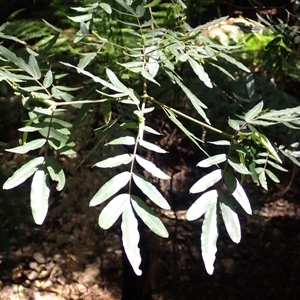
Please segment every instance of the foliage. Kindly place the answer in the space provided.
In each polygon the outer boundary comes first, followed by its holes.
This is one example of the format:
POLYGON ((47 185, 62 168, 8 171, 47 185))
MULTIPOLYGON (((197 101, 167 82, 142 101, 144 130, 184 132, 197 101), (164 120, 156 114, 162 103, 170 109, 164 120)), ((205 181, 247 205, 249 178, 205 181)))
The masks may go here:
MULTIPOLYGON (((281 165, 283 155, 299 166, 297 144, 276 146, 263 131, 264 127, 280 125, 297 130, 299 126, 299 106, 277 110, 264 106, 264 100, 254 105, 255 83, 249 69, 232 55, 241 47, 238 43, 226 45, 208 37, 207 31, 213 26, 225 21, 227 16, 193 28, 185 20, 185 5, 181 0, 163 4, 167 11, 165 19, 159 12, 159 0, 142 5, 132 4, 128 1, 116 0, 112 6, 109 2, 95 2, 79 7, 72 8, 76 15, 69 17, 77 31, 69 33, 45 21, 53 35, 40 49, 28 49, 22 57, 0 44, 0 78, 9 84, 20 97, 28 116, 19 130, 22 134, 22 144, 5 151, 27 156, 28 160, 9 177, 3 185, 3 189, 13 189, 32 177, 30 197, 32 214, 36 224, 42 224, 47 214, 51 186, 54 181, 57 191, 64 189, 66 178, 60 158, 76 156, 74 137, 75 128, 89 113, 91 105, 100 106, 103 113, 103 125, 100 129, 105 136, 112 132, 113 139, 105 146, 118 148, 118 153, 99 158, 93 167, 102 168, 117 168, 117 174, 108 180, 90 200, 90 207, 109 201, 99 215, 98 225, 107 230, 121 217, 122 238, 125 251, 136 274, 140 275, 141 256, 138 246, 140 235, 138 227, 138 218, 156 234, 164 238, 168 237, 168 231, 151 206, 154 204, 164 211, 172 208, 154 183, 154 179, 170 180, 169 174, 147 158, 146 152, 168 155, 166 151, 152 141, 161 134, 151 123, 150 114, 154 111, 162 111, 192 142, 206 158, 200 160, 196 167, 208 169, 207 174, 198 180, 190 189, 190 194, 202 193, 187 211, 186 218, 192 221, 204 216, 201 235, 202 254, 207 272, 212 275, 217 247, 219 217, 222 216, 227 231, 234 244, 241 240, 240 224, 237 212, 239 206, 248 214, 252 213, 251 204, 242 185, 246 177, 267 190, 269 181, 280 182, 272 169, 287 171, 281 165), (247 78, 246 90, 251 109, 241 114, 231 115, 228 121, 228 133, 213 126, 218 120, 211 119, 206 112, 212 105, 210 100, 203 102, 188 85, 181 69, 195 77, 203 90, 210 90, 216 88, 208 71, 213 67, 233 84, 236 71, 247 78), (191 115, 173 107, 165 99, 154 96, 154 91, 164 90, 166 79, 183 93, 193 111, 191 115), (50 65, 45 58, 62 35, 67 36, 70 50, 74 56, 74 60, 50 65), (204 142, 197 135, 195 130, 191 131, 183 120, 190 121, 198 127, 218 134, 222 138, 207 142, 216 147, 217 153, 207 153, 203 146, 204 142), (74 70, 88 88, 60 84, 60 78, 74 70), (70 122, 69 108, 77 111, 75 118, 70 122), (134 193, 137 188, 145 195, 144 200, 134 193), (35 154, 30 157, 27 153, 31 151, 35 154)), ((1 34, 0 38, 23 42, 15 37, 1 34)), ((229 115, 222 115, 226 121, 229 115)), ((0 29, 5 32, 5 24, 0 29)))

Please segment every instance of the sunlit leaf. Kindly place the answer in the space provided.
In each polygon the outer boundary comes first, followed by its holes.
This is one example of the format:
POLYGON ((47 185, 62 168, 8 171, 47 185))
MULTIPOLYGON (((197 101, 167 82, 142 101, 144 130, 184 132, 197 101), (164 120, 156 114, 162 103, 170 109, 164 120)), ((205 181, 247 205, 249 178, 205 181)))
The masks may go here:
POLYGON ((226 194, 220 193, 219 197, 220 201, 219 205, 220 205, 221 212, 227 232, 231 239, 234 243, 239 243, 241 239, 241 231, 239 219, 237 214, 234 210, 233 206, 230 200, 226 194))
POLYGON ((259 114, 262 110, 264 104, 262 100, 260 103, 259 103, 255 106, 249 111, 246 113, 245 117, 245 121, 247 122, 254 119, 255 117, 259 115, 259 114))
POLYGON ((41 77, 41 73, 36 59, 35 56, 31 55, 30 54, 29 61, 29 68, 30 66, 31 73, 35 79, 40 79, 41 77))
POLYGON ((160 84, 149 74, 151 73, 148 73, 144 68, 142 69, 141 70, 141 75, 146 79, 160 86, 160 84))
POLYGON ((131 206, 130 201, 126 206, 122 215, 122 221, 121 225, 122 235, 122 240, 125 252, 130 263, 136 275, 141 275, 142 271, 139 268, 141 262, 141 258, 140 251, 138 247, 139 239, 140 241, 140 236, 138 228, 138 222, 135 216, 131 206))
POLYGON ((231 167, 236 171, 241 174, 246 174, 244 175, 250 174, 251 174, 251 173, 244 164, 241 163, 235 159, 231 157, 229 157, 228 162, 231 167))
POLYGON ((128 194, 120 194, 114 198, 104 207, 99 216, 98 223, 101 228, 106 229, 110 228, 117 220, 124 210, 130 201, 130 195, 128 194))
POLYGON ((43 81, 43 86, 46 88, 48 88, 52 85, 53 81, 53 75, 51 70, 48 70, 43 81))
POLYGON ((267 169, 265 170, 266 174, 270 177, 270 179, 276 183, 279 183, 280 181, 278 177, 271 171, 267 169))
POLYGON ((82 54, 82 55, 77 66, 79 70, 78 71, 80 72, 78 73, 82 72, 80 70, 82 70, 98 55, 95 53, 88 53, 86 54, 82 54))
POLYGON ((130 136, 124 136, 126 137, 121 137, 111 141, 105 145, 134 145, 135 143, 135 138, 130 136))
POLYGON ((141 219, 149 228, 152 231, 156 234, 166 239, 169 235, 167 230, 162 222, 151 210, 145 202, 138 197, 133 195, 132 198, 132 205, 136 213, 141 219))
POLYGON ((201 243, 202 255, 206 270, 209 275, 212 275, 214 270, 214 264, 216 256, 217 248, 216 244, 218 236, 217 221, 217 211, 216 207, 217 199, 209 206, 204 219, 202 227, 201 239, 201 243))
POLYGON ((211 81, 208 75, 205 71, 202 65, 200 64, 190 57, 189 56, 188 61, 189 63, 192 68, 193 69, 195 73, 199 78, 207 87, 212 88, 213 86, 211 81))
POLYGON ((3 186, 3 189, 11 189, 19 185, 25 181, 27 179, 34 174, 39 167, 44 161, 44 157, 36 157, 25 164, 19 169, 15 171, 13 175, 7 179, 3 186))
POLYGON ((159 153, 165 153, 168 152, 158 146, 154 144, 143 140, 139 140, 139 142, 140 146, 141 146, 149 150, 159 153))
POLYGON ((226 172, 224 172, 224 177, 225 183, 228 189, 232 194, 232 195, 245 211, 247 213, 251 215, 252 213, 250 202, 243 188, 240 184, 238 180, 230 173, 226 172))
POLYGON ((267 183, 265 170, 263 169, 260 173, 258 177, 259 182, 264 189, 267 190, 268 190, 268 186, 267 183))
POLYGON ((195 220, 199 218, 204 214, 205 214, 209 207, 214 204, 217 200, 218 196, 218 194, 217 190, 211 190, 207 192, 206 192, 195 201, 188 210, 186 214, 186 219, 190 221, 191 221, 195 220))
POLYGON ((235 130, 238 131, 240 129, 240 125, 234 120, 233 119, 229 119, 228 122, 229 126, 235 130))
POLYGON ((100 3, 99 5, 103 10, 109 14, 113 13, 112 12, 111 6, 109 4, 105 3, 100 3))
POLYGON ((59 191, 60 191, 64 188, 66 180, 64 171, 63 170, 61 166, 56 159, 55 159, 51 157, 47 157, 46 159, 46 163, 47 169, 52 180, 57 182, 56 190, 59 191))
POLYGON ((202 168, 211 167, 213 165, 215 165, 223 162, 226 161, 226 154, 219 154, 212 156, 201 161, 197 164, 197 166, 202 168))
POLYGON ((123 164, 125 164, 125 165, 131 162, 132 160, 132 155, 130 154, 121 154, 123 155, 118 155, 114 157, 109 157, 111 158, 106 159, 95 164, 94 166, 102 168, 110 168, 119 166, 123 164))
POLYGON ((46 142, 46 139, 38 139, 31 141, 21 146, 16 147, 14 148, 6 149, 6 151, 20 154, 24 154, 32 150, 38 149, 42 147, 46 142))
POLYGON ((145 159, 138 155, 136 155, 136 160, 141 167, 143 167, 143 168, 154 176, 161 179, 169 179, 172 178, 163 172, 163 171, 156 167, 156 165, 150 161, 145 159))
POLYGON ((45 167, 38 169, 34 174, 31 186, 31 190, 30 195, 31 200, 30 203, 33 217, 36 224, 41 225, 43 222, 47 214, 48 210, 48 203, 50 192, 49 177, 47 173, 45 167))
POLYGON ((116 175, 104 184, 93 197, 90 201, 89 206, 94 206, 98 205, 102 203, 115 194, 120 190, 129 182, 131 175, 128 171, 126 171, 116 175))
POLYGON ((217 169, 208 174, 204 176, 193 185, 190 189, 190 193, 199 193, 206 190, 207 189, 212 186, 219 181, 222 177, 222 171, 219 169, 217 169))
POLYGON ((163 209, 168 210, 170 209, 170 206, 167 201, 157 189, 154 185, 141 176, 134 173, 133 175, 133 179, 138 188, 153 202, 157 205, 163 209))

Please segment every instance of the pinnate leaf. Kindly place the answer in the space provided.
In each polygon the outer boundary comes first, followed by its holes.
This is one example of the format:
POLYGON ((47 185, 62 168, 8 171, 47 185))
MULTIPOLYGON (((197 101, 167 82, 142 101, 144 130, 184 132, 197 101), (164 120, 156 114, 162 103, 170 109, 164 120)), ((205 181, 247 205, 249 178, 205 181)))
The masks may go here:
POLYGON ((44 161, 44 157, 38 157, 31 160, 24 165, 19 169, 15 171, 13 175, 7 179, 3 186, 3 189, 11 189, 19 185, 35 173, 38 168, 44 161))
POLYGON ((119 166, 123 164, 125 164, 125 165, 131 162, 132 160, 132 155, 130 154, 121 154, 123 155, 118 155, 114 157, 109 157, 111 158, 106 159, 95 164, 94 166, 102 168, 111 168, 119 166))
POLYGON ((226 154, 218 154, 213 156, 212 156, 201 161, 196 165, 199 167, 205 168, 208 167, 212 167, 210 166, 215 165, 224 162, 226 159, 226 154))
POLYGON ((215 201, 208 208, 207 212, 206 212, 202 227, 201 242, 202 255, 207 273, 212 276, 214 269, 214 264, 216 256, 217 248, 216 244, 218 236, 217 221, 217 211, 216 207, 217 199, 214 197, 215 201))
POLYGON ((105 183, 98 191, 90 201, 89 206, 94 206, 98 205, 102 203, 115 194, 121 189, 129 182, 131 175, 128 171, 126 171, 119 174, 118 174, 105 183))
POLYGON ((219 169, 217 169, 208 174, 204 176, 193 185, 190 189, 190 193, 199 193, 206 190, 207 189, 212 186, 219 181, 222 177, 222 171, 219 169))
POLYGON ((124 210, 130 201, 130 195, 128 194, 120 194, 111 200, 104 208, 101 212, 99 216, 98 223, 101 228, 106 229, 110 228, 117 220, 124 210))
POLYGON ((170 179, 170 176, 169 176, 163 172, 163 171, 156 167, 156 165, 150 161, 145 159, 138 155, 136 155, 136 160, 140 166, 144 168, 147 171, 158 178, 163 179, 170 179))
POLYGON ((20 154, 24 154, 32 150, 38 149, 42 147, 46 142, 46 139, 38 139, 31 141, 21 146, 20 146, 14 148, 6 149, 6 151, 20 154))
POLYGON ((220 207, 225 226, 229 236, 234 243, 239 243, 241 239, 241 231, 240 224, 237 213, 234 211, 233 206, 230 200, 226 195, 221 193, 219 196, 220 202, 220 207))
POLYGON ((167 230, 161 220, 154 214, 146 203, 138 197, 133 195, 132 198, 132 205, 136 213, 141 219, 148 227, 148 228, 156 234, 166 239, 169 235, 167 230))
POLYGON ((47 214, 48 210, 48 203, 50 192, 49 176, 47 174, 45 166, 43 166, 35 172, 32 182, 30 195, 31 201, 30 203, 33 217, 36 224, 41 225, 43 222, 47 214))
POLYGON ((191 221, 195 220, 199 218, 204 214, 205 214, 209 207, 216 202, 218 197, 218 193, 217 190, 211 190, 207 192, 206 192, 195 201, 188 210, 186 214, 186 219, 190 221, 191 221))
POLYGON ((129 201, 126 206, 122 215, 122 221, 121 225, 122 235, 122 240, 125 252, 130 263, 136 275, 141 275, 142 271, 139 268, 141 261, 140 249, 138 247, 140 236, 138 228, 138 222, 135 216, 129 201))
POLYGON ((141 176, 136 174, 133 174, 133 179, 138 188, 152 201, 157 205, 163 209, 167 210, 171 209, 167 201, 157 189, 154 185, 141 176))

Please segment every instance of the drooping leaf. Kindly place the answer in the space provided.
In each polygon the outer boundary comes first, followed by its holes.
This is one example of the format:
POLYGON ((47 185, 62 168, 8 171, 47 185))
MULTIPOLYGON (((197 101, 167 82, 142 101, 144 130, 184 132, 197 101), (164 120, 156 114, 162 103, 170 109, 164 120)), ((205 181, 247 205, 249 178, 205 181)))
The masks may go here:
POLYGON ((163 179, 170 179, 171 177, 163 172, 163 171, 156 167, 156 165, 150 161, 145 159, 138 155, 136 155, 136 160, 140 166, 144 168, 147 171, 158 178, 163 179))
POLYGON ((140 236, 138 228, 138 222, 135 216, 131 206, 130 201, 126 206, 122 215, 122 221, 121 225, 122 235, 122 240, 125 252, 130 263, 136 275, 141 275, 142 271, 139 268, 141 262, 141 258, 140 251, 138 247, 140 236))
POLYGON ((36 224, 41 225, 43 222, 47 214, 48 210, 48 203, 50 192, 49 175, 48 175, 45 167, 43 166, 34 173, 33 180, 32 180, 30 196, 31 200, 30 203, 33 217, 36 224))
POLYGON ((212 276, 214 269, 214 264, 216 256, 217 248, 216 244, 218 236, 217 219, 217 211, 216 207, 217 199, 213 198, 216 200, 208 207, 207 213, 206 211, 202 227, 201 239, 201 243, 202 255, 207 273, 212 276))
POLYGON ((159 153, 165 153, 168 152, 158 146, 154 144, 143 140, 139 140, 139 142, 140 146, 141 146, 149 150, 159 153))
POLYGON ((121 82, 114 73, 113 71, 112 71, 108 68, 106 68, 106 73, 109 79, 114 86, 120 91, 128 93, 128 88, 122 83, 121 82))
POLYGON ((248 122, 258 116, 261 112, 263 108, 264 102, 262 101, 260 102, 249 111, 246 113, 245 117, 245 121, 248 122))
POLYGON ((238 131, 240 129, 240 125, 234 120, 233 119, 229 119, 228 122, 229 126, 235 130, 238 131))
POLYGON ((110 228, 117 220, 119 217, 123 212, 126 206, 129 204, 130 200, 130 195, 128 194, 120 194, 114 198, 104 207, 99 216, 98 223, 101 228, 106 229, 110 228))
POLYGON ((250 202, 243 188, 240 184, 238 180, 230 173, 228 172, 224 172, 224 175, 223 173, 225 183, 228 189, 232 194, 232 195, 245 211, 247 213, 251 215, 252 213, 250 202))
POLYGON ((131 162, 132 160, 132 155, 130 154, 124 154, 120 155, 116 155, 118 156, 108 158, 95 164, 94 166, 102 168, 111 168, 119 166, 123 164, 125 164, 125 165, 131 162))
POLYGON ((109 14, 113 13, 112 12, 112 9, 110 5, 106 3, 100 3, 99 5, 103 10, 109 14))
POLYGON ((250 70, 240 62, 238 61, 233 57, 223 52, 219 52, 219 56, 225 59, 230 63, 235 65, 240 69, 250 73, 250 70))
POLYGON ((202 65, 195 61, 193 58, 189 57, 188 60, 188 61, 190 65, 194 71, 195 73, 199 78, 207 87, 212 88, 213 86, 211 81, 208 75, 205 71, 202 65))
POLYGON ((269 178, 276 183, 279 183, 280 181, 278 177, 271 171, 267 169, 265 171, 269 178))
POLYGON ((137 174, 133 173, 133 179, 138 188, 153 202, 157 205, 163 209, 167 210, 171 209, 167 201, 157 189, 154 185, 141 176, 137 174))
POLYGON ((211 167, 213 165, 215 165, 223 162, 226 161, 226 154, 219 154, 212 156, 201 161, 197 164, 197 166, 202 168, 211 167))
POLYGON ((116 175, 104 184, 93 197, 90 201, 89 206, 94 206, 98 205, 102 203, 115 194, 120 190, 129 182, 131 175, 128 171, 126 171, 116 175))
POLYGON ((266 176, 265 170, 263 168, 259 168, 261 169, 260 173, 257 167, 256 171, 257 170, 259 174, 258 178, 259 182, 264 189, 267 190, 268 190, 268 188, 266 176))
POLYGON ((217 190, 211 190, 207 192, 206 192, 195 201, 188 210, 186 214, 186 219, 190 221, 191 221, 195 220, 199 218, 204 214, 205 214, 208 209, 212 204, 216 202, 218 197, 218 193, 217 190))
POLYGON ((19 169, 15 171, 13 175, 7 179, 3 186, 3 189, 11 189, 19 185, 25 181, 27 179, 34 174, 39 167, 44 161, 44 157, 36 157, 28 162, 19 169))
POLYGON ((64 188, 66 180, 64 171, 61 166, 56 159, 55 159, 51 157, 47 157, 46 159, 46 163, 47 169, 52 180, 57 182, 56 190, 59 191, 60 191, 64 188))
POLYGON ((136 213, 141 219, 148 227, 148 228, 156 234, 166 239, 169 235, 167 230, 161 220, 156 216, 155 215, 146 203, 138 197, 133 195, 132 198, 132 206, 136 213))
POLYGON ((190 189, 190 193, 199 193, 206 190, 207 189, 212 186, 219 181, 222 177, 222 171, 219 169, 217 169, 204 176, 193 185, 190 189))
POLYGON ((7 152, 17 153, 20 154, 24 154, 32 150, 38 149, 42 147, 46 142, 46 139, 37 139, 32 141, 31 141, 21 146, 16 147, 14 148, 6 149, 7 152))
POLYGON ((241 231, 239 219, 237 214, 234 210, 233 206, 230 199, 229 199, 227 195, 220 193, 219 195, 220 203, 219 203, 222 215, 227 232, 229 236, 234 243, 239 243, 241 239, 241 231))
POLYGON ((143 67, 141 70, 141 75, 146 79, 160 86, 160 84, 153 78, 151 74, 147 72, 143 67))

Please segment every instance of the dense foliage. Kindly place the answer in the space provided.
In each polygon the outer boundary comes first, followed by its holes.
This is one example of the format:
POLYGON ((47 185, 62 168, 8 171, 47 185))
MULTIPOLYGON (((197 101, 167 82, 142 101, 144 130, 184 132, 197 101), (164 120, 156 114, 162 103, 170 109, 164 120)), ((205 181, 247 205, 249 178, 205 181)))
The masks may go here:
MULTIPOLYGON (((149 3, 134 4, 129 1, 118 0, 103 2, 93 1, 82 6, 70 9, 68 22, 72 21, 72 29, 64 30, 44 20, 46 30, 37 31, 33 47, 29 47, 19 36, 12 36, 7 29, 12 25, 3 24, 0 28, 2 43, 0 47, 0 79, 11 87, 26 111, 26 117, 22 119, 24 123, 19 129, 22 135, 20 145, 4 150, 24 156, 25 162, 4 182, 3 189, 13 189, 32 177, 30 196, 32 214, 36 224, 42 224, 46 218, 52 182, 56 182, 56 191, 62 191, 67 180, 61 161, 76 156, 76 129, 83 120, 88 117, 94 106, 102 110, 102 124, 98 130, 101 141, 110 138, 94 163, 95 168, 116 168, 116 174, 107 181, 90 200, 89 206, 96 206, 108 201, 99 216, 98 223, 104 229, 108 229, 121 217, 123 247, 136 274, 140 275, 141 254, 138 246, 140 237, 138 223, 142 222, 154 233, 164 238, 168 238, 168 232, 152 205, 156 205, 162 210, 171 210, 170 204, 154 183, 160 180, 170 180, 170 174, 150 159, 148 153, 169 154, 155 142, 161 134, 152 122, 150 116, 157 111, 161 112, 182 131, 197 149, 199 156, 197 167, 206 169, 205 174, 190 187, 190 194, 201 194, 186 212, 186 219, 190 221, 203 217, 201 240, 202 256, 208 273, 212 275, 217 248, 218 226, 221 216, 232 242, 237 243, 241 240, 240 222, 237 213, 240 207, 248 214, 252 213, 251 205, 242 183, 251 180, 264 189, 268 189, 268 181, 280 182, 274 170, 287 171, 282 165, 283 156, 299 166, 296 140, 279 145, 269 127, 282 125, 291 130, 299 130, 300 106, 289 107, 291 103, 285 102, 279 110, 265 104, 258 89, 259 84, 246 64, 251 58, 259 67, 261 63, 275 71, 274 84, 279 84, 286 69, 297 68, 297 64, 291 58, 293 47, 299 43, 299 31, 281 21, 277 22, 260 17, 261 23, 243 19, 231 20, 226 16, 192 28, 186 21, 186 6, 183 1, 160 2, 155 0, 149 3), (220 83, 233 86, 232 96, 235 106, 219 117, 210 113, 216 104, 210 95, 219 90, 220 83), (174 103, 171 98, 174 86, 178 92, 180 105, 174 103), (212 132, 213 140, 207 141, 205 135, 199 136, 199 132, 212 132), (83 82, 82 86, 72 85, 73 77, 78 82, 83 82), (14 41, 14 47, 6 47, 7 41, 14 41), (244 53, 242 62, 239 52, 242 48, 244 53), (64 55, 66 51, 70 54, 67 62, 64 55), (244 44, 252 51, 247 54, 244 44), (266 50, 263 57, 257 52, 266 50), (256 44, 255 39, 260 39, 261 45, 256 44)), ((104 147, 100 142, 95 147, 104 147)), ((296 1, 295 12, 299 5, 296 1)))

